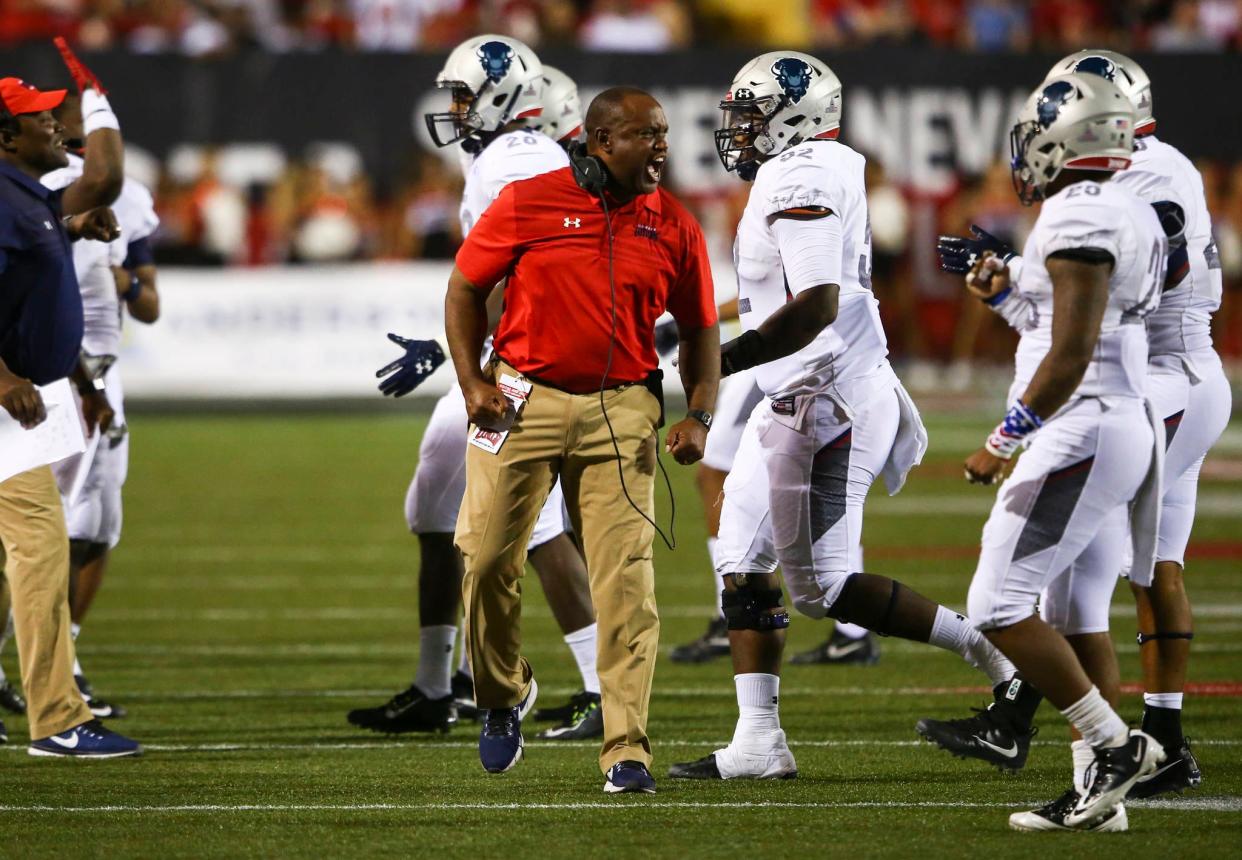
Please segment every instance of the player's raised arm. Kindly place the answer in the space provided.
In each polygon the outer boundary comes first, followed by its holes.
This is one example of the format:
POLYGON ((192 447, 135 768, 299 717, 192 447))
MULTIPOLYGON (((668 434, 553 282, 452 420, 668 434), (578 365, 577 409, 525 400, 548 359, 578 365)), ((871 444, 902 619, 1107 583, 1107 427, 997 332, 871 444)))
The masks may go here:
POLYGON ((106 93, 98 79, 77 57, 64 39, 58 37, 55 41, 64 62, 74 80, 81 98, 82 130, 85 143, 85 160, 82 175, 65 189, 62 200, 63 210, 66 215, 74 215, 113 203, 120 194, 124 180, 124 162, 123 143, 118 120, 109 103, 106 93))

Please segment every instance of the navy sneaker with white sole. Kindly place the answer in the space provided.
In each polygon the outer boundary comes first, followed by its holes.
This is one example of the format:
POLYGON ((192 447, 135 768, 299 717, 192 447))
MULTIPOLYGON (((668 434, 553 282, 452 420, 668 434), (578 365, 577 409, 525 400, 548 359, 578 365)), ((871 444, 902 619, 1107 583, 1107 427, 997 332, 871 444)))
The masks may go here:
POLYGON ((483 727, 479 739, 479 755, 482 766, 488 773, 502 773, 514 767, 522 758, 524 745, 521 729, 522 719, 529 713, 537 698, 537 684, 532 677, 529 691, 521 703, 513 707, 482 710, 483 727))
POLYGON ((635 793, 654 794, 656 790, 656 784, 647 767, 639 761, 627 760, 616 763, 609 769, 604 787, 605 793, 635 793))
POLYGON ((142 747, 138 742, 107 729, 97 718, 65 731, 30 743, 27 753, 32 756, 44 756, 90 758, 110 758, 142 755, 142 747))

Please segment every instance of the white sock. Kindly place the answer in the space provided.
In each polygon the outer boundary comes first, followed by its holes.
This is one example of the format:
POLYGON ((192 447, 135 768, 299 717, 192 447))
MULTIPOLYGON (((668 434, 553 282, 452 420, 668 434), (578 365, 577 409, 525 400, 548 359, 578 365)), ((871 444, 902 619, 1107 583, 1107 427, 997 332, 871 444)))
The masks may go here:
POLYGON ((585 690, 591 693, 600 693, 600 688, 597 670, 597 624, 593 623, 563 637, 565 642, 569 647, 578 666, 585 690))
POLYGON ((939 605, 928 643, 957 653, 969 663, 987 674, 993 686, 1010 679, 1017 671, 1011 662, 969 623, 965 616, 939 605))
POLYGON ((1095 751, 1084 738, 1071 742, 1071 751, 1073 767, 1073 783, 1076 790, 1081 794, 1085 794, 1087 785, 1087 769, 1095 761, 1095 751))
POLYGON ((80 634, 81 630, 81 625, 76 623, 71 623, 71 639, 76 640, 80 634))
POLYGON ((452 655, 458 629, 451 625, 433 625, 420 628, 420 644, 419 661, 414 683, 428 698, 437 699, 448 696, 451 692, 452 655))
POLYGON ((747 673, 734 675, 739 711, 739 715, 732 744, 744 743, 747 739, 768 734, 780 729, 778 709, 780 677, 776 675, 764 673, 747 673))
MULTIPOLYGON (((81 625, 75 623, 71 623, 71 638, 75 643, 81 632, 81 625)), ((73 671, 75 676, 84 676, 84 672, 78 659, 75 652, 73 671)))
POLYGON ((1169 693, 1144 693, 1144 705, 1151 707, 1181 710, 1183 706, 1184 693, 1169 693))
POLYGON ((459 639, 459 656, 458 660, 457 671, 472 679, 473 677, 465 640, 465 625, 463 624, 461 630, 461 635, 459 639))
POLYGON ((722 594, 723 588, 720 577, 715 574, 716 560, 717 562, 716 551, 718 540, 716 537, 709 536, 706 540, 709 557, 713 571, 712 580, 715 586, 714 593, 714 599, 716 610, 716 617, 719 618, 723 617, 722 601, 722 594))
POLYGON ((1126 724, 1101 695, 1097 687, 1092 686, 1091 690, 1080 699, 1061 712, 1066 718, 1082 735, 1084 740, 1092 747, 1097 749, 1120 746, 1129 739, 1129 731, 1126 724))
POLYGON ((839 621, 835 623, 834 634, 850 640, 854 640, 861 639, 870 632, 865 628, 851 623, 839 621))

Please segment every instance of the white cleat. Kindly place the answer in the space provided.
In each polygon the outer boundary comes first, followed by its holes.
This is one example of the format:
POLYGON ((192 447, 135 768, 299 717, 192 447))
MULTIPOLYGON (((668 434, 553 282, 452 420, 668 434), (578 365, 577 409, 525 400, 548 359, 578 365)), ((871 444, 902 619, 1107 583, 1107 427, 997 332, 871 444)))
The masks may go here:
POLYGON ((1074 826, 1066 824, 1066 818, 1079 799, 1078 791, 1070 789, 1057 799, 1038 809, 1014 813, 1009 818, 1010 828, 1017 831, 1034 832, 1065 831, 1070 832, 1125 832, 1128 828, 1128 819, 1124 805, 1119 803, 1103 816, 1092 823, 1074 826))

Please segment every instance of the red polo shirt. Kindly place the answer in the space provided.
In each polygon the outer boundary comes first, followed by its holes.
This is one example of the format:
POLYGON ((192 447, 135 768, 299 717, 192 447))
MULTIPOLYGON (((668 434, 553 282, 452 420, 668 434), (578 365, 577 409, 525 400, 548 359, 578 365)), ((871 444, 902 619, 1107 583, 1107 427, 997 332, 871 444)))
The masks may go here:
MULTIPOLYGON (((506 276, 505 307, 493 342, 497 353, 521 372, 577 394, 598 390, 605 370, 611 334, 608 240, 600 201, 577 186, 568 167, 509 184, 473 227, 456 257, 456 266, 477 288, 490 288, 506 276)), ((661 189, 609 210, 613 230, 617 325, 616 346, 605 387, 640 381, 659 364, 653 336, 655 321, 667 308, 684 330, 709 327, 718 321, 705 242, 699 224, 668 192, 661 189)))

